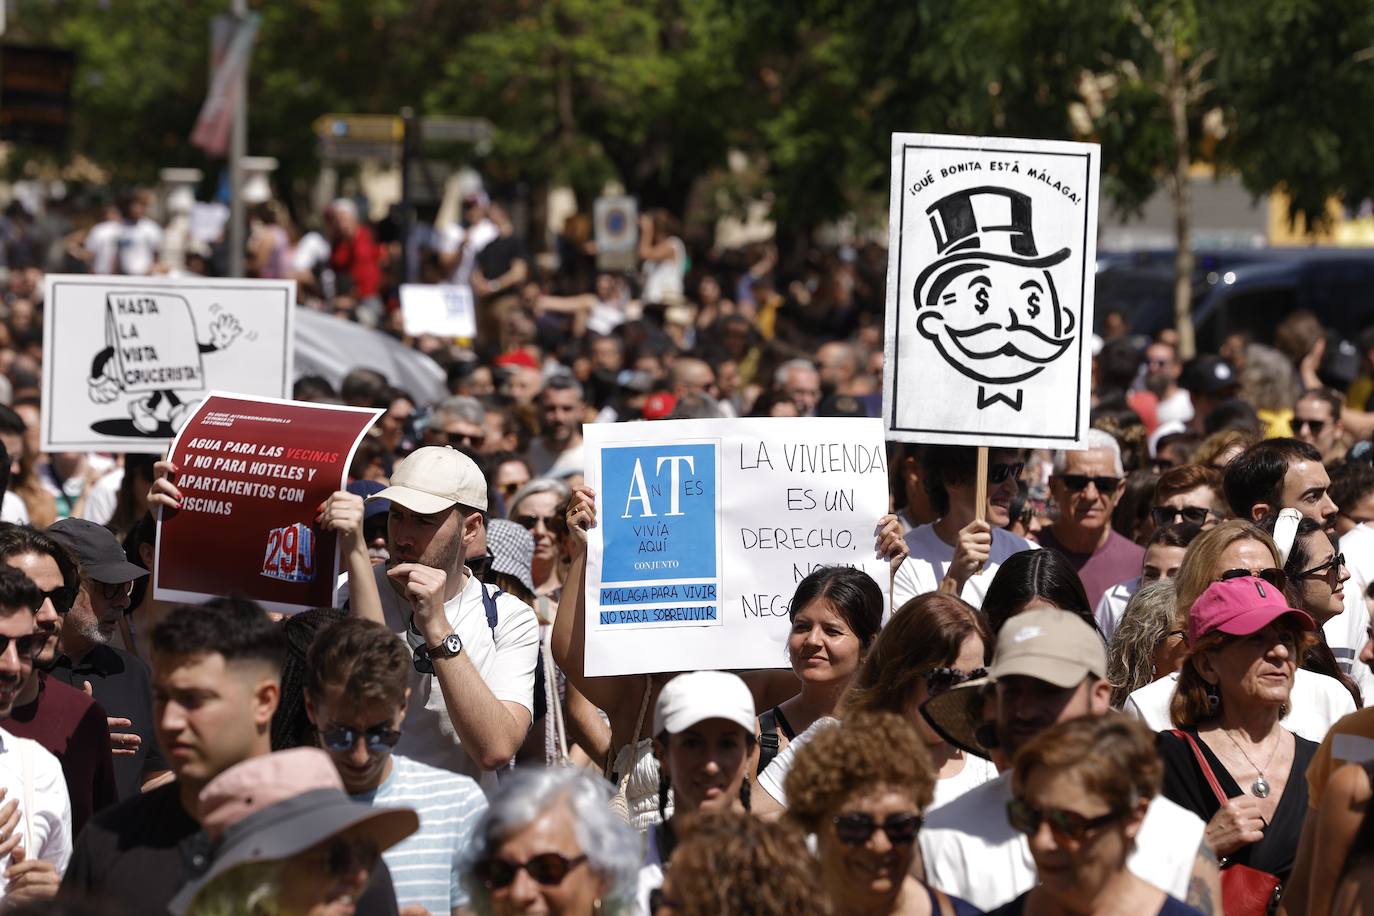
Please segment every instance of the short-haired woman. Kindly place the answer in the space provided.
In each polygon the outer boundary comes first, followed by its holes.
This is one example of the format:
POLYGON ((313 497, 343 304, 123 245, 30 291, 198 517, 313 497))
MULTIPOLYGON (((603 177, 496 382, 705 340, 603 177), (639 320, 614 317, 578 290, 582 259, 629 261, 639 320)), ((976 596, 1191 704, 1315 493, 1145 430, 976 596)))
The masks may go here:
POLYGON ((1131 873, 1126 864, 1151 799, 1160 791, 1161 771, 1149 730, 1120 713, 1071 719, 1047 729, 1019 750, 1014 763, 1008 819, 1013 827, 1027 835, 1029 851, 1037 866, 1039 885, 993 912, 997 916, 1019 916, 1024 913, 1082 916, 1105 913, 1127 913, 1185 916, 1199 912, 1131 873))
POLYGON ((633 912, 638 842, 635 832, 610 809, 610 788, 594 775, 575 768, 523 769, 502 783, 490 800, 490 807, 475 829, 462 879, 479 916, 499 916, 536 911, 556 916, 585 916, 595 913, 612 916, 633 912))
POLYGON ((1294 734, 1279 723, 1288 710, 1298 658, 1312 639, 1313 620, 1306 612, 1289 607, 1282 592, 1261 578, 1242 576, 1214 583, 1194 602, 1189 621, 1189 653, 1184 662, 1170 712, 1176 729, 1159 733, 1157 747, 1165 768, 1163 795, 1207 821, 1206 840, 1226 862, 1243 864, 1285 881, 1293 866, 1307 806, 1306 770, 1317 745, 1294 734))
POLYGON ((886 916, 890 914, 953 912, 962 916, 979 912, 968 903, 926 886, 910 874, 917 837, 933 794, 935 775, 920 738, 905 718, 889 713, 861 713, 846 718, 839 727, 823 730, 800 752, 787 780, 788 818, 816 837, 821 879, 839 916, 886 916))

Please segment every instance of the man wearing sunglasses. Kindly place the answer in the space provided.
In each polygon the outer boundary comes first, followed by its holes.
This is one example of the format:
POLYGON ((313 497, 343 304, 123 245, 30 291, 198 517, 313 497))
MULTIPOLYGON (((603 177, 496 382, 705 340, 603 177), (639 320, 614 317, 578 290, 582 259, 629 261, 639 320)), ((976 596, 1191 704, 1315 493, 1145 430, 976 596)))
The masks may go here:
POLYGON ((1042 547, 1056 549, 1067 557, 1078 572, 1091 606, 1095 606, 1109 588, 1137 574, 1143 562, 1143 548, 1111 530, 1112 515, 1124 486, 1124 474, 1119 444, 1109 433, 1091 428, 1087 434, 1087 449, 1080 451, 1055 451, 1050 492, 1058 510, 1057 522, 1041 531, 1038 541, 1042 547))
POLYGON ((473 455, 479 454, 486 437, 485 418, 486 410, 476 398, 464 396, 452 396, 440 402, 433 410, 425 426, 424 435, 425 445, 446 446, 464 450, 473 455))
POLYGON ((118 541, 106 527, 80 518, 67 518, 52 524, 46 532, 77 561, 81 584, 68 611, 62 618, 58 652, 50 670, 53 677, 91 695, 107 711, 119 798, 129 798, 170 771, 154 739, 150 674, 144 662, 132 653, 109 644, 128 606, 134 581, 148 575, 147 570, 128 562, 118 541))
POLYGON ((1008 556, 1037 546, 1005 529, 1011 520, 1009 509, 1018 492, 1017 484, 1025 462, 1021 450, 991 448, 988 467, 986 521, 976 520, 976 449, 964 446, 929 446, 921 454, 921 480, 932 507, 940 514, 936 521, 913 528, 905 537, 910 554, 899 567, 893 583, 893 608, 898 608, 917 595, 941 589, 960 596, 975 607, 980 607, 989 583, 1008 556))
POLYGON ((407 683, 411 660, 407 645, 381 624, 352 617, 324 628, 312 642, 307 656, 306 711, 319 736, 319 743, 330 755, 351 798, 378 808, 412 807, 420 817, 420 829, 382 855, 392 872, 398 903, 402 907, 423 907, 429 914, 456 914, 470 902, 460 883, 460 859, 474 827, 488 806, 484 794, 473 779, 429 766, 392 752, 401 735, 409 690, 407 683))
POLYGON ((1312 388, 1304 391, 1295 403, 1291 425, 1294 437, 1313 446, 1321 452, 1325 461, 1334 461, 1344 457, 1345 447, 1344 427, 1342 423, 1342 398, 1336 392, 1325 388, 1312 388))
MULTIPOLYGON (((1009 761, 1022 746, 1054 724, 1085 715, 1102 715, 1109 710, 1111 693, 1105 648, 1094 628, 1073 613, 1050 609, 1028 611, 1011 617, 998 634, 997 647, 984 684, 971 681, 931 698, 921 712, 940 735, 970 753, 988 757, 995 747, 1009 761), (993 706, 993 726, 984 725, 984 696, 993 706)), ((1011 799, 1011 771, 930 812, 919 838, 926 881, 989 912, 1034 887, 1037 877, 1025 835, 1013 828, 1007 818, 1007 804, 1011 799)), ((1219 880, 1215 856, 1203 841, 1205 823, 1195 815, 1159 795, 1151 801, 1127 865, 1134 874, 1209 914, 1214 910, 1205 903, 1209 892, 1220 913, 1219 880)))
POLYGON ((1227 518, 1229 514, 1224 494, 1221 473, 1213 468, 1195 464, 1185 464, 1162 473, 1156 485, 1150 514, 1153 527, 1158 528, 1182 522, 1193 524, 1204 530, 1209 529, 1227 518))
POLYGON ((6 904, 54 896, 71 856, 73 835, 69 798, 62 768, 57 758, 33 740, 14 735, 8 728, 20 689, 28 677, 45 637, 35 628, 34 609, 44 600, 35 585, 20 571, 0 565, 0 717, 5 727, 0 729, 0 786, 9 802, 0 808, 0 819, 9 829, 0 834, 0 876, 5 879, 5 890, 0 893, 6 904), (21 824, 15 807, 22 804, 25 824, 21 824))

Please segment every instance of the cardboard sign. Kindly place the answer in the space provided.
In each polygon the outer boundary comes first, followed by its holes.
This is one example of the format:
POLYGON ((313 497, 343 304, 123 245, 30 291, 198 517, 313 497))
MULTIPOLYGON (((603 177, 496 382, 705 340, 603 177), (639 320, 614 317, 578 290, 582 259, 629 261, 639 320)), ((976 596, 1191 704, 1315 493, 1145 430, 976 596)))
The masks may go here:
POLYGON ((249 395, 288 397, 292 385, 295 281, 48 275, 45 284, 42 450, 50 452, 90 450, 161 453, 206 391, 217 388, 249 395))
POLYGON ((789 628, 788 606, 797 583, 820 565, 836 564, 860 567, 871 574, 885 595, 889 592, 890 567, 873 552, 877 522, 887 511, 887 466, 880 420, 872 419, 765 418, 732 420, 693 420, 584 425, 588 483, 597 493, 597 526, 589 532, 585 671, 591 676, 705 669, 771 668, 786 665, 784 649, 789 628))
POLYGON ((626 196, 598 197, 594 202, 594 237, 596 245, 598 270, 615 272, 634 271, 638 266, 638 213, 636 199, 626 196))
POLYGON ((1096 144, 916 134, 892 135, 890 238, 886 320, 884 417, 888 438, 926 443, 1061 448, 1081 447, 1088 424, 1100 148, 1096 144))
POLYGON ((344 486, 349 465, 361 438, 383 411, 210 392, 176 437, 169 458, 179 471, 174 481, 182 493, 182 508, 161 513, 157 530, 155 599, 193 603, 224 595, 241 594, 276 610, 291 612, 334 604, 338 572, 337 535, 314 526, 319 503, 344 486))
POLYGON ((405 334, 412 336, 427 334, 451 338, 476 338, 476 321, 472 290, 467 284, 403 284, 400 288, 400 302, 405 334))

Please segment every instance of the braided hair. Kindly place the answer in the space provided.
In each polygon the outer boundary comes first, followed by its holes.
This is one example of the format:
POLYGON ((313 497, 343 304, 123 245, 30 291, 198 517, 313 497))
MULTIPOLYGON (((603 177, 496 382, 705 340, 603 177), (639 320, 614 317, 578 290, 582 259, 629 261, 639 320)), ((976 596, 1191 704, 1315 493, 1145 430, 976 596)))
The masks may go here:
POLYGON ((287 642, 287 651, 281 674, 281 693, 279 705, 273 716, 271 727, 271 743, 273 751, 318 744, 316 732, 306 713, 305 696, 307 681, 307 652, 317 632, 332 622, 346 618, 350 612, 341 608, 323 607, 313 609, 285 619, 280 624, 287 642))

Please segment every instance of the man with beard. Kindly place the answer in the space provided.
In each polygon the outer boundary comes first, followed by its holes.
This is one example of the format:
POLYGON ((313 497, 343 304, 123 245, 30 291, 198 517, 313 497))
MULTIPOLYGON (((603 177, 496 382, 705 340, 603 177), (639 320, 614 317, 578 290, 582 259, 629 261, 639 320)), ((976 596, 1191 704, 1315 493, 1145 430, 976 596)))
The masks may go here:
POLYGON ((129 798, 169 770, 154 740, 150 672, 139 657, 109 644, 122 615, 129 606, 133 581, 148 575, 147 570, 128 562, 118 541, 106 527, 84 519, 68 518, 55 523, 46 532, 77 560, 81 579, 72 609, 62 620, 59 652, 50 670, 51 676, 91 695, 108 713, 116 779, 120 799, 129 798))
POLYGON ((1150 344, 1144 352, 1146 370, 1145 387, 1158 398, 1156 416, 1158 424, 1174 421, 1187 425, 1192 419, 1194 412, 1191 396, 1188 391, 1179 386, 1179 380, 1182 374, 1182 365, 1173 346, 1169 343, 1157 341, 1150 344))
MULTIPOLYGON (((932 699, 922 709, 927 721, 951 743, 979 756, 990 756, 994 750, 1007 762, 1030 740, 1054 724, 1087 715, 1100 716, 1109 711, 1112 685, 1106 678, 1106 648, 1093 628, 1074 614, 1054 609, 1026 611, 1010 618, 998 634, 997 647, 985 680, 971 681, 932 699), (983 723, 983 701, 988 684, 993 691, 986 701, 993 704, 992 726, 983 723)), ((1010 826, 1005 811, 1011 796, 1010 770, 932 812, 919 835, 926 882, 989 912, 1034 887, 1038 876, 1024 835, 1010 826)), ((1216 857, 1204 841, 1204 823, 1199 817, 1158 795, 1150 803, 1127 865, 1134 874, 1206 913, 1221 912, 1216 857)))
POLYGON ((0 789, 10 801, 0 808, 0 870, 6 882, 2 896, 7 904, 54 896, 71 855, 73 833, 69 800, 60 764, 54 756, 34 741, 14 735, 7 728, 19 690, 31 672, 34 658, 45 638, 35 629, 34 609, 44 600, 35 585, 19 571, 0 565, 0 719, 4 719, 6 728, 0 730, 0 789), (22 824, 18 805, 23 805, 22 824))
MULTIPOLYGON (((408 683, 411 695, 396 752, 429 765, 478 778, 486 788, 495 787, 494 771, 508 764, 525 738, 532 718, 534 678, 539 644, 538 622, 532 609, 515 598, 485 585, 467 571, 465 557, 484 537, 488 487, 477 465, 460 451, 446 447, 422 447, 397 464, 389 486, 367 500, 389 499, 387 563, 366 574, 362 563, 350 563, 349 586, 350 604, 354 614, 383 623, 406 639, 415 657, 408 683)), ((360 550, 363 502, 352 493, 334 493, 322 508, 321 525, 340 532, 342 552, 360 550)))
POLYGON ((582 387, 573 377, 565 375, 555 375, 547 380, 539 397, 542 436, 530 444, 527 457, 536 476, 561 477, 571 473, 581 473, 583 466, 582 425, 585 406, 582 387))
POLYGON ((69 795, 73 835, 78 834, 92 814, 118 801, 118 791, 112 758, 109 721, 104 710, 85 693, 48 675, 44 669, 52 667, 58 655, 63 618, 71 612, 80 588, 80 574, 67 551, 46 534, 27 527, 0 525, 0 561, 24 573, 40 592, 35 619, 37 631, 48 636, 35 651, 33 662, 26 670, 6 726, 11 733, 35 740, 60 761, 69 795))

